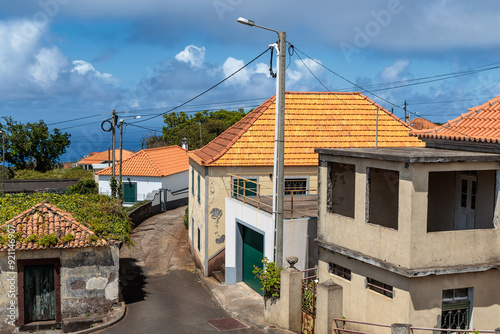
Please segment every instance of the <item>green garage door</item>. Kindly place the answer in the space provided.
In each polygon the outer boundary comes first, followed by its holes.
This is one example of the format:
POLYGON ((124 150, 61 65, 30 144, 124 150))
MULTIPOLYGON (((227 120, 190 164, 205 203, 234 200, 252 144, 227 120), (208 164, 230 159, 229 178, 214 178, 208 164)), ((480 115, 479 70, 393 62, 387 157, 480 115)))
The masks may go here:
POLYGON ((242 267, 243 281, 253 289, 261 294, 263 293, 262 288, 260 281, 256 278, 253 272, 255 266, 262 268, 263 251, 264 240, 263 235, 247 227, 243 227, 243 237, 242 235, 243 243, 243 263, 242 267))

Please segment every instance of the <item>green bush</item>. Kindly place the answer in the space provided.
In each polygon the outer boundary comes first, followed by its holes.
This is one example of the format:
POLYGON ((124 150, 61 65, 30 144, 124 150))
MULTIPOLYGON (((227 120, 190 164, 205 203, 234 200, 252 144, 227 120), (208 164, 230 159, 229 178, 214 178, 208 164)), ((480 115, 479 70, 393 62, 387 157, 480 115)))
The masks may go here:
POLYGON ((98 192, 98 184, 92 179, 83 179, 85 180, 81 180, 75 185, 68 187, 67 190, 66 194, 70 195, 73 194, 83 194, 81 195, 90 194, 97 194, 98 192))
POLYGON ((85 170, 81 167, 72 167, 74 168, 63 169, 59 168, 52 170, 48 171, 44 173, 37 171, 27 169, 23 170, 16 170, 14 178, 17 179, 78 179, 82 180, 93 179, 93 175, 92 171, 85 170))
POLYGON ((186 230, 190 229, 189 228, 189 207, 186 207, 185 214, 183 218, 183 222, 186 230))
POLYGON ((70 195, 62 195, 47 193, 37 193, 32 195, 18 194, 8 194, 0 198, 0 224, 5 222, 43 201, 50 203, 56 206, 60 209, 71 213, 76 220, 89 228, 99 237, 108 240, 118 240, 130 245, 131 222, 127 216, 127 212, 121 205, 120 201, 104 195, 89 194, 87 195, 74 194, 70 195))
POLYGON ((253 272, 255 275, 255 277, 259 279, 261 284, 263 287, 264 297, 271 298, 280 298, 280 293, 281 271, 284 269, 281 267, 277 267, 275 263, 270 261, 265 257, 262 261, 264 265, 262 269, 255 266, 253 272))

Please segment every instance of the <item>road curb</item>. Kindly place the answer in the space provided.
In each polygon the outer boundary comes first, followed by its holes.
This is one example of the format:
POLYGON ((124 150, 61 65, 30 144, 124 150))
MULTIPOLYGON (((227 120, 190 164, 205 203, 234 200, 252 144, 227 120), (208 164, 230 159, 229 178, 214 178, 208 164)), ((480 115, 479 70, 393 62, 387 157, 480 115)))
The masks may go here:
MULTIPOLYGON (((264 315, 262 313, 262 318, 258 320, 241 314, 228 311, 223 305, 222 303, 212 291, 211 286, 217 283, 211 282, 209 277, 205 277, 197 267, 195 271, 198 276, 203 286, 208 290, 212 297, 217 303, 220 307, 224 309, 229 315, 237 320, 260 330, 266 333, 275 334, 295 334, 295 333, 285 329, 263 322, 264 315)), ((222 284, 221 282, 216 284, 222 284)))
POLYGON ((91 333, 105 329, 117 323, 123 319, 126 314, 127 307, 125 303, 124 302, 120 302, 120 306, 118 308, 118 313, 117 315, 113 317, 113 319, 108 322, 102 324, 91 328, 75 332, 72 332, 72 334, 84 334, 91 333))

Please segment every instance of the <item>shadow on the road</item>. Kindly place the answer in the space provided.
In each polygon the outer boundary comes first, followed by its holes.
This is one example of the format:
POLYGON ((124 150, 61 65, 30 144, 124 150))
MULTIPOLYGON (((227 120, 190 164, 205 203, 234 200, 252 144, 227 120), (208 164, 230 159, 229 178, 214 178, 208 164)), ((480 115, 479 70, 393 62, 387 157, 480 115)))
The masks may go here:
POLYGON ((120 258, 120 286, 122 294, 123 300, 126 304, 130 304, 136 302, 144 300, 148 293, 145 290, 146 281, 146 277, 143 272, 142 268, 137 264, 137 260, 132 258, 120 258))

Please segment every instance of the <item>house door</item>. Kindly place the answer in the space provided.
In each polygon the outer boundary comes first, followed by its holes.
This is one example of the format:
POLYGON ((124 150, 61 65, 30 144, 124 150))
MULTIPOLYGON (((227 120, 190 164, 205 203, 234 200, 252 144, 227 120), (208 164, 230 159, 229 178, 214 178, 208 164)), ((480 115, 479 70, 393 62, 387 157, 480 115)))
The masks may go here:
POLYGON ((477 171, 465 171, 457 173, 456 205, 455 224, 455 230, 459 230, 474 229, 475 221, 475 213, 477 189, 477 171))
POLYGON ((262 268, 263 266, 262 260, 264 259, 263 252, 264 239, 263 235, 249 228, 244 226, 242 231, 243 247, 242 275, 243 281, 253 289, 263 295, 262 287, 259 280, 255 276, 253 272, 255 266, 262 268))
POLYGON ((123 185, 123 201, 126 203, 133 203, 137 202, 137 183, 133 182, 124 182, 123 185))
POLYGON ((49 265, 28 265, 24 267, 24 299, 25 321, 26 323, 36 321, 56 320, 56 303, 55 292, 54 269, 54 264, 49 265))

